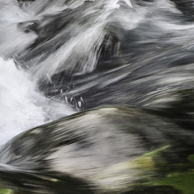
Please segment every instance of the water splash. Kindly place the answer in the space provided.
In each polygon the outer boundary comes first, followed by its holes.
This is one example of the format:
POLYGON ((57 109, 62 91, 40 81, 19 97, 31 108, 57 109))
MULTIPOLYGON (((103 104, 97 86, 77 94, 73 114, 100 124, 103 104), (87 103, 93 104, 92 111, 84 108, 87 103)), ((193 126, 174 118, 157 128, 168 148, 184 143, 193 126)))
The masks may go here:
POLYGON ((12 137, 23 131, 44 123, 48 122, 67 115, 74 113, 74 111, 66 104, 58 102, 54 99, 52 100, 45 97, 37 90, 36 80, 32 80, 30 76, 22 70, 18 69, 12 59, 7 61, 0 58, 0 70, 1 74, 0 79, 0 134, 0 144, 2 144, 12 137))

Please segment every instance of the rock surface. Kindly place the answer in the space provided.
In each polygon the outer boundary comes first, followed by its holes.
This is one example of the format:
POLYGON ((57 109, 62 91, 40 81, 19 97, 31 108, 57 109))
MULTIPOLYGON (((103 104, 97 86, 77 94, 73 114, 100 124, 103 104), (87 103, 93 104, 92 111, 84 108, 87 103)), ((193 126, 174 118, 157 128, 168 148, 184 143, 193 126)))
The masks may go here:
MULTIPOLYGON (((193 170, 194 165, 193 132, 182 128, 171 120, 153 113, 150 110, 131 107, 105 107, 76 114, 72 116, 32 129, 17 136, 1 148, 0 157, 0 178, 6 187, 13 190, 12 193, 53 193, 57 194, 66 193, 135 193, 163 194, 182 193, 191 194, 193 187, 192 181, 194 177, 193 170)), ((11 191, 4 189, 3 194, 11 191)))

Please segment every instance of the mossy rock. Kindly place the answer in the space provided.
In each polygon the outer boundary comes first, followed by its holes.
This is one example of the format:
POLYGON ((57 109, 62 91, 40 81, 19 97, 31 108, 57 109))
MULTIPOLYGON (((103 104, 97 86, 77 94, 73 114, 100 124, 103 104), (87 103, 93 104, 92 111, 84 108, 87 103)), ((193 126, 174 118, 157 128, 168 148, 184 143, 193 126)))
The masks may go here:
MULTIPOLYGON (((76 114, 66 118, 34 128, 19 135, 2 147, 0 153, 0 180, 5 183, 4 188, 10 186, 16 189, 17 193, 22 194, 27 192, 30 194, 40 193, 51 194, 70 194, 91 193, 104 194, 114 193, 119 194, 129 192, 156 194, 165 194, 180 193, 184 190, 183 186, 174 184, 177 181, 183 179, 188 180, 193 176, 192 174, 194 167, 193 159, 194 151, 193 146, 194 138, 191 134, 191 132, 181 128, 168 119, 143 109, 132 107, 105 107, 76 114), (188 176, 183 173, 187 172, 188 176)), ((187 188, 193 188, 192 181, 189 181, 187 188)), ((186 194, 189 194, 185 189, 186 194)))

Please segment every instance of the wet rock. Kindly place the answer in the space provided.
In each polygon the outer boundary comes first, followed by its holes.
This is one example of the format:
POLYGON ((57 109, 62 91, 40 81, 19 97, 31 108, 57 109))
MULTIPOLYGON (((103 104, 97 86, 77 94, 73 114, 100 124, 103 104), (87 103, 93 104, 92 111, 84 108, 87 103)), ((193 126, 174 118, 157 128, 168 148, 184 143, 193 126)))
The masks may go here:
MULTIPOLYGON (((149 110, 130 107, 105 107, 76 114, 72 116, 32 129, 17 136, 1 148, 0 157, 0 178, 5 184, 10 186, 20 193, 28 191, 31 193, 89 193, 149 193, 153 194, 170 193, 178 193, 185 189, 173 183, 173 177, 178 180, 187 175, 187 179, 192 179, 193 157, 194 152, 193 145, 193 132, 180 127, 169 119, 154 113, 149 110)), ((193 188, 192 184, 188 183, 188 187, 193 188)))

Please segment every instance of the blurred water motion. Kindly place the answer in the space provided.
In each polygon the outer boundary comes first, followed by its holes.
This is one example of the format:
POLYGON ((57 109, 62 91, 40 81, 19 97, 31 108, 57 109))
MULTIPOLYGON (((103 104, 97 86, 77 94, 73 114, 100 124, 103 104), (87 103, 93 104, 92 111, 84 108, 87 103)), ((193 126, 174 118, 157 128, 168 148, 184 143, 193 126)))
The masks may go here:
POLYGON ((35 0, 0 0, 0 154, 0 193, 24 194, 29 193, 61 194, 84 193, 161 194, 192 194, 194 189, 193 183, 194 155, 193 143, 194 109, 194 67, 193 63, 194 39, 194 0, 54 0, 39 1, 35 0))

